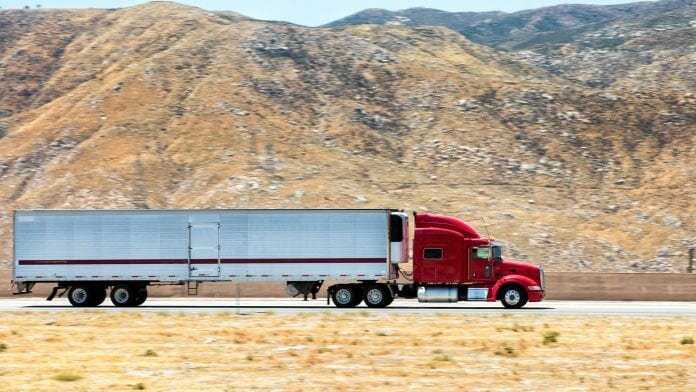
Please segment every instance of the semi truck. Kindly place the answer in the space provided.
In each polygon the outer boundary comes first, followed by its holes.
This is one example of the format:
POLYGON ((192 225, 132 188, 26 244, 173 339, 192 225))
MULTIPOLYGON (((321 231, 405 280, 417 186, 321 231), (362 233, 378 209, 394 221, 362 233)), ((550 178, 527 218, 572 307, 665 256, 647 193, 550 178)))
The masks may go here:
POLYGON ((323 209, 317 210, 230 209, 224 210, 16 210, 13 217, 13 286, 15 294, 29 294, 37 283, 47 283, 55 285, 47 300, 67 294, 68 301, 75 307, 92 307, 101 305, 108 295, 114 306, 139 306, 147 300, 149 287, 156 285, 186 285, 189 295, 196 295, 200 284, 211 282, 284 282, 289 296, 315 299, 321 287, 328 281, 327 300, 331 299, 336 307, 354 307, 363 302, 367 307, 386 307, 396 298, 417 298, 418 302, 499 301, 507 308, 520 308, 528 302, 541 301, 545 295, 543 267, 503 258, 501 244, 490 237, 483 236, 470 225, 456 218, 428 213, 413 213, 414 228, 411 242, 410 216, 399 209, 323 209))

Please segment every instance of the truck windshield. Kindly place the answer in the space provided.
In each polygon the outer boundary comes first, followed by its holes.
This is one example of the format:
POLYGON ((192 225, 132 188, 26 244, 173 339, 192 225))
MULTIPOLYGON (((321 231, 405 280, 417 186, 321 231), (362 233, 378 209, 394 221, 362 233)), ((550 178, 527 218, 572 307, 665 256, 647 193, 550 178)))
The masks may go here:
POLYGON ((500 246, 492 246, 492 255, 493 259, 502 259, 502 247, 500 246))

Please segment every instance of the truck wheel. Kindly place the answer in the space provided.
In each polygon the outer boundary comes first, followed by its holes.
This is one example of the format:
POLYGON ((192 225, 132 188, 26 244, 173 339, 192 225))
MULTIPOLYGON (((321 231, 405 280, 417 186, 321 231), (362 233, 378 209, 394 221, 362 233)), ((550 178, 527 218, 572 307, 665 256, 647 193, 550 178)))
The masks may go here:
POLYGON ((354 307, 358 305, 361 300, 357 293, 355 288, 351 285, 344 285, 336 287, 333 293, 332 298, 334 303, 336 307, 343 308, 354 307))
POLYGON ((393 298, 391 292, 387 286, 383 284, 374 284, 368 286, 365 290, 363 299, 365 303, 368 307, 380 308, 388 306, 392 302, 393 298))
POLYGON ((141 287, 137 289, 135 298, 131 306, 137 306, 141 305, 145 302, 148 297, 147 287, 141 287))
POLYGON ((524 306, 527 302, 527 297, 526 293, 523 288, 516 285, 512 285, 504 287, 500 297, 501 302, 505 308, 518 309, 524 306))
POLYGON ((131 306, 135 299, 135 293, 132 287, 128 285, 117 285, 112 288, 110 296, 112 302, 115 306, 120 307, 131 306))
POLYGON ((72 306, 77 307, 86 307, 91 306, 94 291, 90 287, 86 286, 72 286, 68 293, 68 299, 72 306))
POLYGON ((92 297, 89 306, 97 307, 103 303, 106 297, 106 288, 102 287, 92 287, 91 289, 92 293, 92 297))

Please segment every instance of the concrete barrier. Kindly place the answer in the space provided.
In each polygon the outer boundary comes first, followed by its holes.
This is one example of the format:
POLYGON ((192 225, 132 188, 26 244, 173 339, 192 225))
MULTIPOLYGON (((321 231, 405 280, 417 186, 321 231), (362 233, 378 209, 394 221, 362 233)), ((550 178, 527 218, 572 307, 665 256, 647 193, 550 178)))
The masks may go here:
POLYGON ((659 301, 696 301, 696 274, 656 273, 579 273, 549 272, 546 274, 548 299, 569 300, 614 300, 659 301))
MULTIPOLYGON (((683 301, 696 301, 696 274, 632 273, 587 273, 565 272, 546 272, 547 300, 604 300, 683 301)), ((198 295, 202 297, 236 297, 238 290, 241 297, 286 297, 284 284, 280 282, 263 282, 238 284, 232 283, 210 283, 201 285, 198 295)), ((187 295, 185 286, 156 286, 149 290, 151 296, 174 297, 187 295)), ((0 270, 0 297, 13 296, 10 290, 11 270, 0 270)), ((53 286, 49 284, 40 284, 35 287, 32 296, 47 296, 53 286)), ((325 298, 325 289, 318 296, 325 298)))

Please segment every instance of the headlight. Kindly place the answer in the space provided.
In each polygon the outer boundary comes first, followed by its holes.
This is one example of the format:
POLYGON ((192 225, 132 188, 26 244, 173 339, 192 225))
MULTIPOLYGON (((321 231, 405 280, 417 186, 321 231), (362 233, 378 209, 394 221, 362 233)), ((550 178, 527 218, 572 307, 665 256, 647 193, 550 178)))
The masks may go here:
POLYGON ((545 279, 543 267, 544 266, 540 266, 539 269, 540 279, 541 289, 543 290, 545 286, 545 279))

